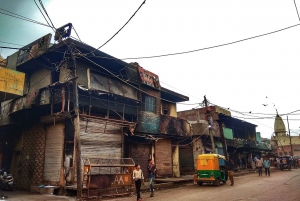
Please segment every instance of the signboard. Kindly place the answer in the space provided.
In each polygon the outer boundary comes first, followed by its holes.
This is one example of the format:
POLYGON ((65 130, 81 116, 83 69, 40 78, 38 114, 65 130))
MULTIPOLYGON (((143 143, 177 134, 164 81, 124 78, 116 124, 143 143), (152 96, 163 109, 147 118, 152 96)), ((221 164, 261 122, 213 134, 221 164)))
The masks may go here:
POLYGON ((19 54, 17 60, 17 66, 25 62, 42 54, 48 49, 52 35, 50 33, 46 35, 31 43, 27 45, 20 49, 19 54))
POLYGON ((220 107, 216 106, 215 105, 215 109, 217 113, 226 115, 227 116, 231 116, 231 112, 220 107))
POLYGON ((15 95, 19 96, 23 96, 24 84, 25 79, 25 75, 24 73, 9 69, 1 67, 0 68, 0 91, 6 93, 15 95))
POLYGON ((159 78, 158 75, 155 74, 142 68, 143 67, 138 67, 139 74, 142 81, 142 83, 155 88, 158 89, 162 88, 161 87, 159 82, 159 78))

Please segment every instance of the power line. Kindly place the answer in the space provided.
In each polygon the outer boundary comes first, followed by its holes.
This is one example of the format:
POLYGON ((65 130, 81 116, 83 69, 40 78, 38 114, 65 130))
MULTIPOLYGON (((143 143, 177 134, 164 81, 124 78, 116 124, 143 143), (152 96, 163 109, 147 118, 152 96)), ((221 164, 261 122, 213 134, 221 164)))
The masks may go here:
POLYGON ((42 0, 39 0, 40 5, 41 5, 43 10, 47 16, 49 20, 50 21, 53 28, 56 29, 49 15, 48 14, 46 9, 43 4, 42 0))
POLYGON ((296 1, 294 0, 294 4, 296 9, 299 21, 300 21, 300 18, 298 10, 296 3, 296 1))
POLYGON ((0 14, 6 15, 12 17, 26 21, 30 22, 44 26, 49 27, 49 25, 39 22, 29 18, 23 16, 4 9, 0 8, 0 10, 6 11, 5 12, 2 12, 0 11, 0 14), (6 12, 7 12, 8 13, 4 13, 6 12))
POLYGON ((105 45, 111 40, 125 27, 131 20, 140 9, 144 4, 145 4, 146 0, 144 0, 142 3, 134 13, 129 19, 116 33, 108 40, 102 45, 98 48, 96 49, 99 49, 103 47, 105 45))
POLYGON ((24 46, 26 45, 22 45, 8 42, 0 41, 0 43, 2 43, 14 45, 20 46, 24 46))
POLYGON ((72 26, 72 28, 75 32, 75 33, 77 36, 80 42, 82 42, 74 26, 72 26))
POLYGON ((223 44, 207 47, 194 50, 187 51, 175 53, 164 54, 160 55, 150 56, 139 57, 129 58, 119 59, 121 60, 138 59, 145 59, 154 58, 170 56, 185 54, 196 52, 200 51, 205 50, 216 48, 224 46, 232 45, 233 44, 242 42, 253 39, 269 35, 286 30, 292 28, 293 28, 300 25, 300 24, 295 24, 297 25, 294 25, 284 28, 274 31, 247 38, 231 42, 223 44))
POLYGON ((55 30, 54 25, 52 28, 48 21, 47 19, 38 5, 35 0, 34 1, 35 3, 40 12, 44 18, 50 28, 51 27, 53 30, 54 28, 55 30))

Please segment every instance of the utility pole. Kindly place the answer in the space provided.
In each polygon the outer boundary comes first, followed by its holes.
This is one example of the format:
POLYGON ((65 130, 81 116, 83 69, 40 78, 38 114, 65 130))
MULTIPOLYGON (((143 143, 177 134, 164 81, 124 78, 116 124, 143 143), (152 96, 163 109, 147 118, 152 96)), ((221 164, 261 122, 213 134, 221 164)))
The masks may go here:
POLYGON ((223 130, 222 121, 223 120, 218 119, 220 120, 217 120, 219 128, 220 136, 222 144, 223 150, 224 155, 227 161, 228 161, 227 145, 225 139, 223 130))
POLYGON ((290 141, 291 153, 292 158, 294 155, 292 143, 292 140, 290 132, 289 124, 288 115, 287 118, 288 129, 290 141))
POLYGON ((74 77, 72 82, 73 86, 73 108, 75 113, 74 124, 74 131, 75 151, 76 164, 77 186, 77 199, 81 200, 82 198, 82 169, 81 152, 81 148, 80 133, 79 110, 78 91, 77 83, 76 64, 76 60, 74 51, 74 47, 72 47, 71 54, 71 66, 73 74, 74 77))
POLYGON ((214 139, 211 131, 212 129, 213 124, 213 120, 210 108, 208 106, 207 100, 205 95, 204 97, 204 101, 206 109, 206 116, 209 126, 209 135, 211 140, 212 146, 212 152, 215 153, 216 153, 214 139))

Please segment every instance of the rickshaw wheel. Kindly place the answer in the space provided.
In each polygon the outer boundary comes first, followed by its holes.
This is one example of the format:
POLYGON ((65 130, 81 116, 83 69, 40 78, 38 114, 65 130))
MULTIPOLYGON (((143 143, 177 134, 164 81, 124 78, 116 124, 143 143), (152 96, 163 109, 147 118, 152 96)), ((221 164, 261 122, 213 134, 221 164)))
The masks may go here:
POLYGON ((223 182, 222 180, 223 184, 226 184, 227 180, 223 180, 223 182))
POLYGON ((199 181, 196 183, 200 186, 204 185, 202 184, 204 183, 199 181))
POLYGON ((215 186, 220 186, 220 180, 221 179, 217 178, 214 183, 215 186))

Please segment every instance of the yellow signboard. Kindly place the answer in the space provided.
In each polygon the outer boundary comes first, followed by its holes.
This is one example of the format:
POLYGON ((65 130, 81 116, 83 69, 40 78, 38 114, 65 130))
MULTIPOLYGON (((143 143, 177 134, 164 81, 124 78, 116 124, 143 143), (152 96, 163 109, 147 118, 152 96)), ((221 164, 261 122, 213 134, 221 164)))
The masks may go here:
POLYGON ((215 109, 217 113, 226 115, 227 116, 231 116, 231 112, 218 106, 215 106, 215 109))
POLYGON ((9 69, 1 67, 0 68, 0 92, 2 92, 15 95, 22 96, 23 94, 24 87, 25 75, 24 73, 9 69))

